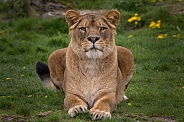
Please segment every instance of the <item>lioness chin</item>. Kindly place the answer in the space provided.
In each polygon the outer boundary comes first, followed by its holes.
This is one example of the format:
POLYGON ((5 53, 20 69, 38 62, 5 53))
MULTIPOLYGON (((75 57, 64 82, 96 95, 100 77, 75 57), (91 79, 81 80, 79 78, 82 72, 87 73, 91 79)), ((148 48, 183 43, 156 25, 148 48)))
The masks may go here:
POLYGON ((97 120, 103 118, 111 118, 111 112, 116 109, 118 103, 122 101, 124 97, 124 92, 131 80, 133 72, 134 59, 131 51, 123 47, 118 46, 117 47, 115 43, 116 27, 120 19, 120 14, 118 11, 114 10, 109 11, 105 16, 103 16, 96 14, 89 14, 81 15, 74 10, 69 10, 66 14, 66 20, 68 24, 69 28, 69 34, 71 38, 68 48, 66 48, 54 51, 49 57, 48 62, 48 66, 38 61, 36 68, 37 72, 43 82, 43 85, 48 88, 53 88, 54 86, 64 92, 65 96, 64 101, 64 105, 67 110, 68 108, 68 114, 72 117, 76 116, 79 113, 84 113, 88 112, 91 116, 92 120, 97 120))

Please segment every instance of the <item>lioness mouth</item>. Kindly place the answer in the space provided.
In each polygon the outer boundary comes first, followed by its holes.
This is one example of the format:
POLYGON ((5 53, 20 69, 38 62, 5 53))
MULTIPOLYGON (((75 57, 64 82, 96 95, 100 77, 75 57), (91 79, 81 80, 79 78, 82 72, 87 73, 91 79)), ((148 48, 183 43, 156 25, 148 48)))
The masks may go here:
POLYGON ((98 49, 94 43, 93 45, 89 50, 99 51, 103 51, 99 49, 99 47, 98 49))
POLYGON ((86 55, 88 58, 97 59, 101 58, 103 56, 103 52, 97 48, 91 48, 90 50, 86 51, 86 55))
POLYGON ((101 51, 101 50, 95 47, 92 47, 87 50, 84 51, 86 52, 93 51, 94 52, 101 51))
POLYGON ((98 50, 98 48, 96 48, 96 47, 93 43, 93 47, 90 48, 90 50, 98 50))
POLYGON ((94 46, 91 48, 89 48, 91 49, 87 51, 89 51, 93 50, 94 52, 98 51, 102 51, 94 46))

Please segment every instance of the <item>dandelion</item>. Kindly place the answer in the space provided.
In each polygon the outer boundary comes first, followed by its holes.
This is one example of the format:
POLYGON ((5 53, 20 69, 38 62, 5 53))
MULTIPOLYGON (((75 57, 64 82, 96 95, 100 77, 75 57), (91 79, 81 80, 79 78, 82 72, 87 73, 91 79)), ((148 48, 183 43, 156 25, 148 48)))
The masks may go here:
POLYGON ((44 95, 44 98, 48 98, 47 94, 45 97, 44 95))
POLYGON ((161 20, 157 20, 157 23, 161 23, 161 20))
POLYGON ((168 36, 168 34, 164 34, 163 33, 164 37, 168 36))
MULTIPOLYGON (((155 0, 151 0, 152 3, 156 3, 157 1, 155 0)), ((163 0, 158 0, 158 2, 161 2, 162 4, 163 0)))
POLYGON ((165 37, 161 34, 157 36, 157 39, 163 39, 165 37))
POLYGON ((152 3, 155 3, 157 1, 155 0, 151 0, 152 3))
POLYGON ((7 31, 3 30, 0 30, 0 34, 2 34, 7 31))
POLYGON ((128 38, 133 38, 133 35, 129 35, 128 38))
POLYGON ((130 18, 128 20, 129 23, 134 23, 135 26, 137 27, 137 26, 141 20, 140 16, 137 14, 139 13, 135 13, 134 16, 133 16, 130 18))
POLYGON ((6 80, 10 80, 12 79, 8 77, 7 79, 6 77, 6 80))
POLYGON ((7 96, 7 98, 12 98, 12 96, 7 96))
POLYGON ((126 104, 129 106, 132 106, 132 104, 130 103, 126 104))
POLYGON ((155 28, 156 23, 154 21, 150 22, 149 28, 150 27, 151 28, 155 28))
POLYGON ((33 95, 28 95, 28 98, 31 98, 32 96, 33 95))
POLYGON ((173 36, 174 38, 178 38, 182 35, 180 34, 174 34, 173 36))
POLYGON ((184 89, 184 86, 181 87, 184 89))
POLYGON ((128 20, 129 24, 130 23, 134 21, 138 20, 138 18, 134 16, 129 19, 128 20))
POLYGON ((166 37, 167 36, 169 35, 167 34, 159 34, 157 37, 157 39, 162 39, 166 37))
POLYGON ((137 21, 141 21, 141 18, 139 17, 137 17, 137 21))
POLYGON ((134 16, 138 16, 138 13, 135 13, 134 16))
POLYGON ((134 24, 137 25, 138 25, 138 21, 135 21, 134 24))
POLYGON ((158 28, 160 28, 161 24, 161 20, 157 20, 157 22, 151 21, 149 27, 153 29, 158 28))
POLYGON ((162 24, 157 24, 156 23, 155 28, 160 28, 160 25, 162 24))

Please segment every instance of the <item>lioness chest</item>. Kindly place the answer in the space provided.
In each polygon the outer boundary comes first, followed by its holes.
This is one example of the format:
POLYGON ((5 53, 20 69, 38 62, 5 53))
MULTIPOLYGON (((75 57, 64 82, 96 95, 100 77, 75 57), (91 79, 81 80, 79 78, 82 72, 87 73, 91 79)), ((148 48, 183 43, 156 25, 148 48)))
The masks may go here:
POLYGON ((85 100, 90 105, 88 106, 92 106, 95 100, 101 96, 110 92, 114 92, 114 94, 116 90, 117 76, 117 66, 116 66, 112 68, 108 68, 107 64, 100 62, 102 61, 96 60, 86 60, 86 61, 78 63, 78 65, 76 61, 76 63, 73 68, 73 69, 67 70, 67 76, 66 81, 67 79, 66 86, 66 93, 70 93, 75 94, 85 100))

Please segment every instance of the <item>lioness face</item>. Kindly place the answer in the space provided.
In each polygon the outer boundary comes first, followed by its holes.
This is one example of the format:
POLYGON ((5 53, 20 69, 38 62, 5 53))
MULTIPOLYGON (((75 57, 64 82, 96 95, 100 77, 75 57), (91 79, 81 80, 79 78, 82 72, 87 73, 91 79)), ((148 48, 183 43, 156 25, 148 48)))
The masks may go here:
MULTIPOLYGON (((70 28, 71 43, 73 50, 77 55, 81 57, 85 57, 93 59, 97 59, 104 58, 113 52, 115 45, 114 37, 116 33, 116 30, 115 25, 117 25, 113 23, 106 17, 95 14, 92 14, 80 15, 75 11, 69 11, 66 15, 66 17, 68 24, 70 28)), ((119 15, 119 13, 115 13, 118 15, 119 15)))

